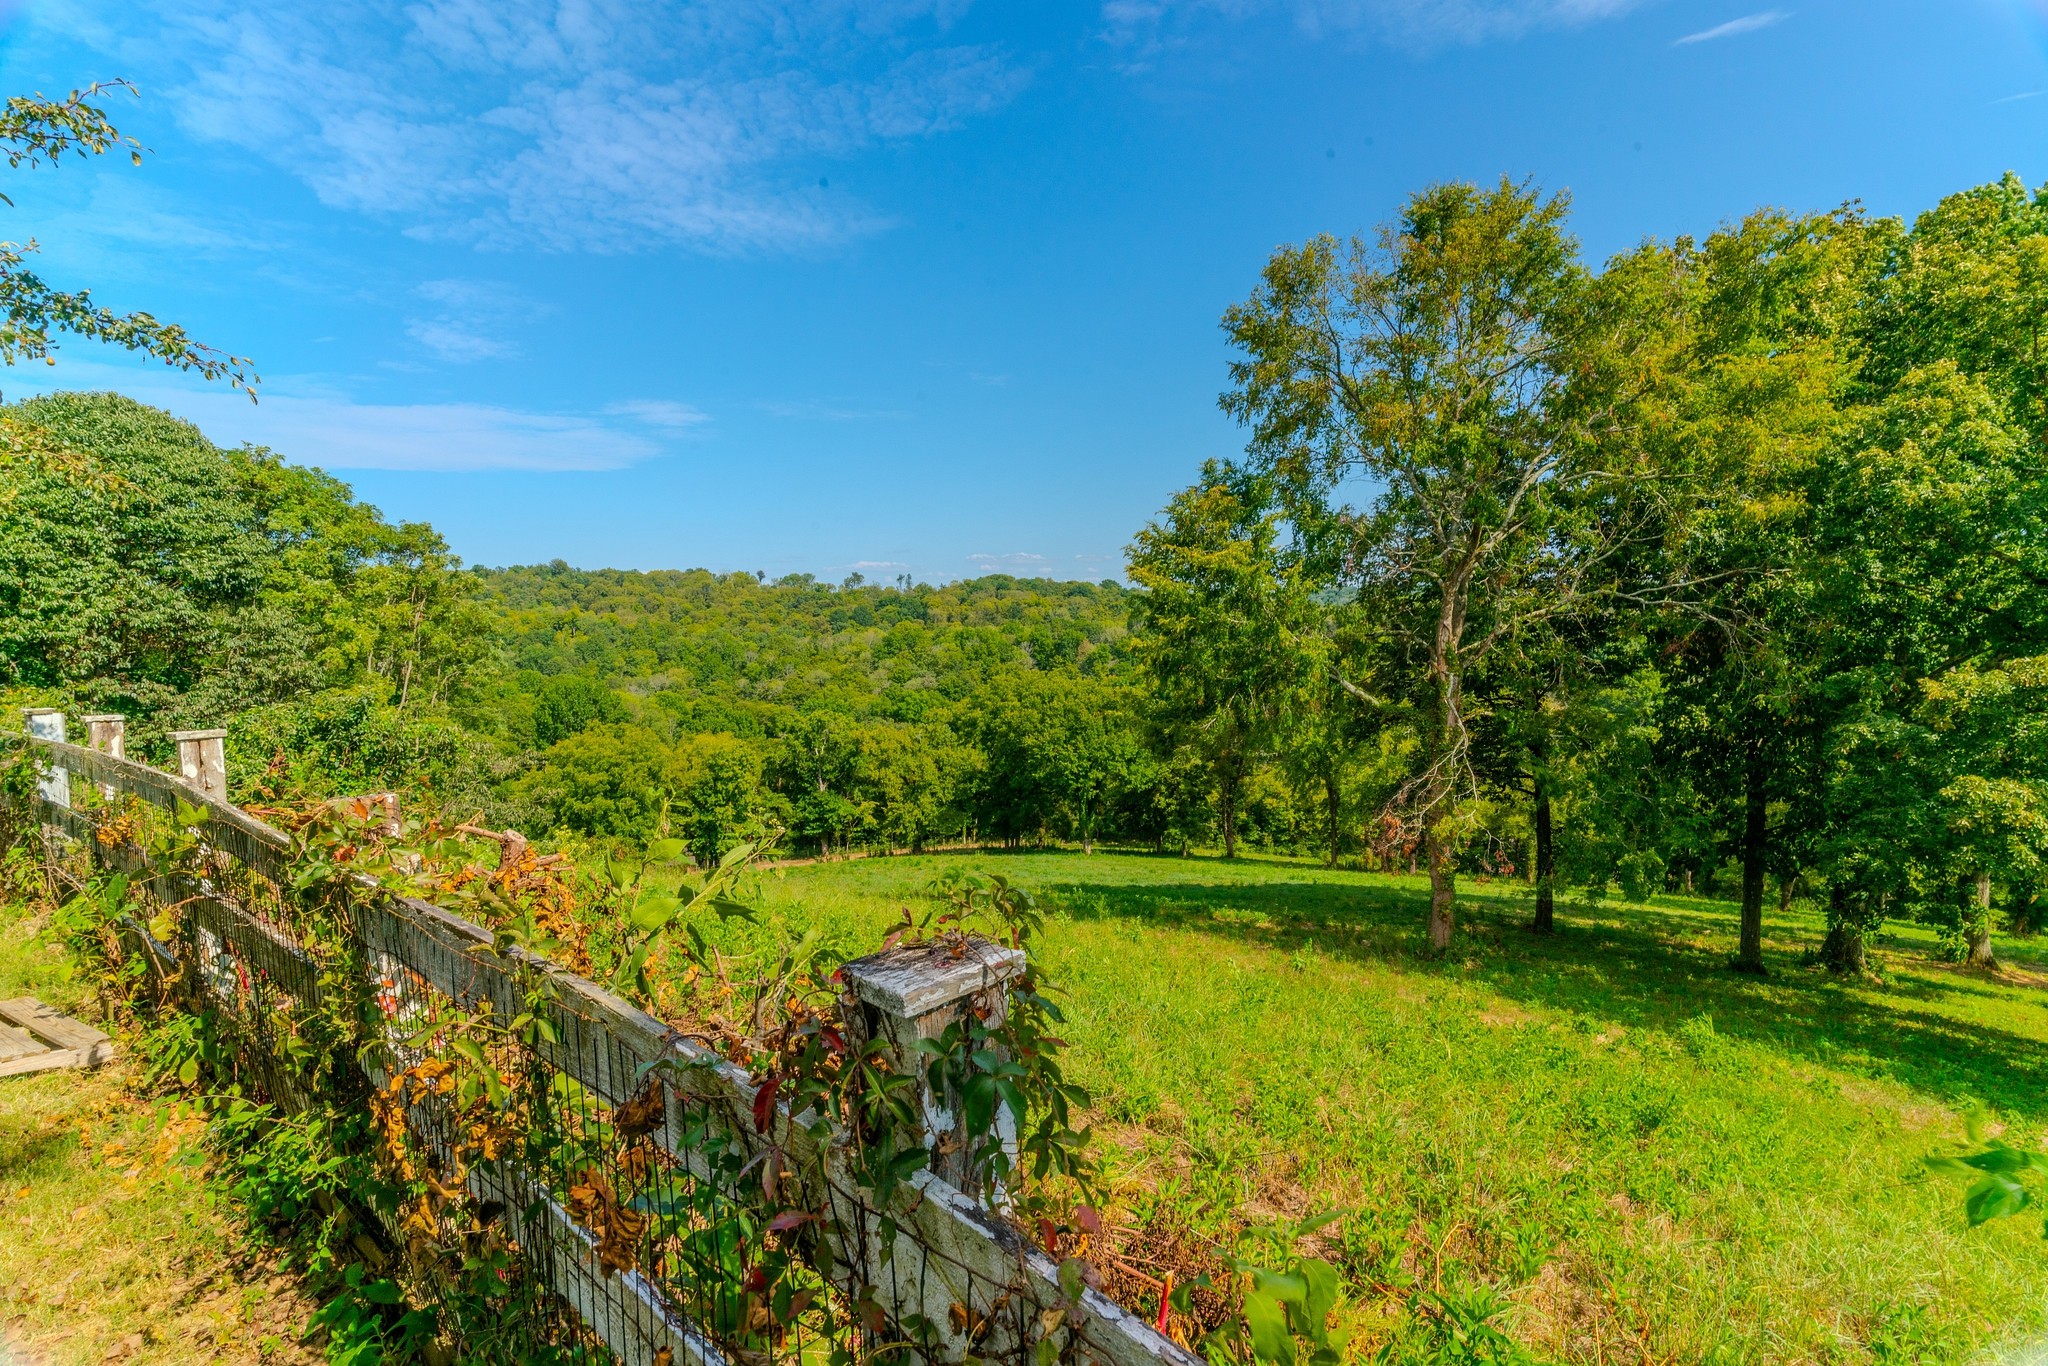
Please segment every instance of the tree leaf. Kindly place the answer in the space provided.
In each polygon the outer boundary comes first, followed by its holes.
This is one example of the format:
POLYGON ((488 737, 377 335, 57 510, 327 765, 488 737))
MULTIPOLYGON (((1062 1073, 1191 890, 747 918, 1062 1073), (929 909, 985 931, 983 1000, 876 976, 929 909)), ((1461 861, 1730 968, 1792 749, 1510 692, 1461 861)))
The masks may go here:
POLYGON ((1971 1187, 1966 1195, 1965 1210, 1970 1225, 1974 1227, 1993 1219, 2017 1214, 2031 1203, 2030 1192, 2019 1182, 2004 1174, 1994 1173, 1985 1176, 1971 1187))

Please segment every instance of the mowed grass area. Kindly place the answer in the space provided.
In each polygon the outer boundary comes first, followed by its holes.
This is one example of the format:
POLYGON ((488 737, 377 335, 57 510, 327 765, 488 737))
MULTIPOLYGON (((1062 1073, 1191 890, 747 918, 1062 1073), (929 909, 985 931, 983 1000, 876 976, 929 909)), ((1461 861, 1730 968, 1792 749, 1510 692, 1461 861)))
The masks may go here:
POLYGON ((1185 1232, 1221 1239, 1245 1224, 1339 1207, 1354 1211, 1326 1242, 1353 1280, 1361 1348, 1389 1345, 1398 1360, 1444 1339, 1436 1297, 1489 1286, 1512 1303, 1495 1321, 1540 1358, 1571 1362, 1995 1361, 2041 1334, 2048 1251, 2035 1217, 1967 1230, 1957 1180, 1923 1172, 1924 1155, 1958 1150, 1973 1103, 1992 1106, 2012 1142, 2038 1143, 2048 1117, 2048 984, 2041 955, 2002 941, 2007 969, 1995 977, 1967 975, 1936 961, 1926 931, 1895 926, 1876 945, 1883 981, 1844 981, 1796 960, 1820 940, 1818 918, 1802 912, 1766 925, 1773 975, 1760 981, 1726 971, 1735 931, 1733 905, 1692 899, 1562 906, 1554 939, 1528 934, 1530 890, 1515 883, 1462 884, 1459 944, 1444 960, 1426 955, 1423 879, 1324 871, 1306 864, 1055 853, 898 857, 781 870, 765 880, 773 924, 727 929, 731 943, 816 929, 840 952, 859 953, 945 869, 1002 872, 1039 895, 1052 917, 1038 952, 1070 996, 1072 1073, 1093 1090, 1123 1209, 1159 1250, 1185 1232))
MULTIPOLYGON (((236 1208, 206 1177, 205 1121, 192 1104, 147 1096, 135 1082, 131 1040, 120 1039, 125 1056, 95 1072, 62 1071, 0 1078, 0 1361, 9 1349, 30 1366, 102 1363, 311 1363, 324 1355, 301 1344, 299 1334, 316 1305, 273 1257, 265 1256, 236 1208)), ((0 999, 30 994, 88 1021, 98 1017, 93 995, 68 950, 27 906, 0 903, 0 999)))

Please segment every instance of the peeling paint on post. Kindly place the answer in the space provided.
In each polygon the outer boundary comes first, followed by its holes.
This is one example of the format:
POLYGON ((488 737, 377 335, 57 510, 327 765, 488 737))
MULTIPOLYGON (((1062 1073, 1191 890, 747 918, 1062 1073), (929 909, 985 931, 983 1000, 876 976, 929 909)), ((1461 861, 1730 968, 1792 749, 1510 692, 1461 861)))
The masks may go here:
MULTIPOLYGON (((933 1095, 926 1074, 927 1057, 919 1052, 919 1041, 939 1038, 950 1025, 972 1014, 991 1024, 1008 1013, 1008 983, 1025 971, 1024 951, 973 938, 962 944, 939 941, 901 946, 846 963, 841 970, 852 998, 845 1006, 848 1027, 858 1043, 877 1037, 887 1039, 897 1051, 899 1065, 917 1071, 934 1175, 972 1196, 983 1192, 981 1174, 970 1169, 968 1145, 957 1133, 957 1097, 933 1095)), ((997 1125, 1006 1146, 1014 1151, 1015 1137, 1007 1108, 998 1107, 997 1125)))
POLYGON ((227 801, 224 741, 227 732, 223 729, 172 732, 171 737, 177 744, 180 772, 184 779, 218 801, 227 801))
MULTIPOLYGON (((90 748, 115 758, 125 758, 125 716, 121 714, 95 714, 81 718, 88 727, 88 743, 90 748)), ((104 799, 112 803, 116 797, 116 789, 112 784, 100 783, 100 790, 104 799)))
MULTIPOLYGON (((60 708, 25 708, 24 712, 26 731, 31 737, 61 743, 66 740, 66 717, 60 708)), ((40 771, 39 793, 43 799, 57 806, 69 806, 69 771, 54 764, 43 764, 40 771)))
POLYGON ((88 743, 90 748, 117 758, 125 758, 125 716, 121 714, 99 714, 82 717, 88 728, 88 743))

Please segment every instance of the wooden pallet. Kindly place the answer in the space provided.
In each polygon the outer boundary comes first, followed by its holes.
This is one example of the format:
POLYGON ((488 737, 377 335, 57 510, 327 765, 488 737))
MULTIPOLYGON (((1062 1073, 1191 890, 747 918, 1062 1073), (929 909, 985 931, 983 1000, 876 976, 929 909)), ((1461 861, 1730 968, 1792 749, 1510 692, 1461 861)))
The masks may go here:
POLYGON ((107 1034, 61 1014, 31 996, 0 1001, 0 1077, 58 1068, 96 1067, 112 1059, 114 1049, 107 1034))

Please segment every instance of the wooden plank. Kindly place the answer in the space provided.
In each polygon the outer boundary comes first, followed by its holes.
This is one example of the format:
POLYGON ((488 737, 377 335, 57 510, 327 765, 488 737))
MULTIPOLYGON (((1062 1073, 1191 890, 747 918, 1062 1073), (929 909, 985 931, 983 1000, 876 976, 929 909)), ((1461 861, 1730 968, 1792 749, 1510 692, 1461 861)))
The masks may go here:
POLYGON ((10 1025, 0 1024, 0 1062, 32 1054, 48 1051, 48 1046, 36 1040, 26 1032, 10 1025))
POLYGON ((0 1001, 0 1021, 25 1031, 54 1049, 75 1050, 84 1066, 97 1066, 113 1058, 113 1046, 108 1035, 58 1012, 31 996, 0 1001))
POLYGON ((68 1049, 51 1049, 0 1062, 0 1077, 19 1075, 54 1069, 80 1067, 86 1065, 77 1051, 68 1049))

